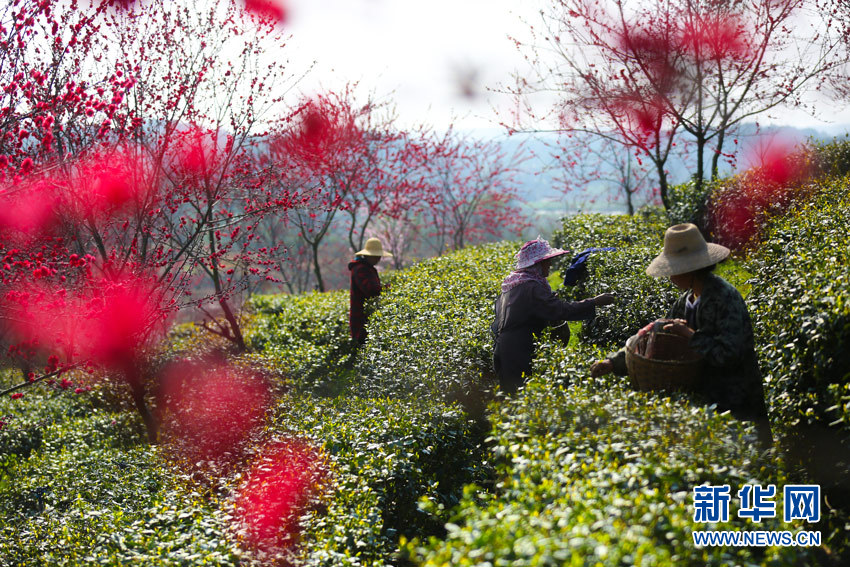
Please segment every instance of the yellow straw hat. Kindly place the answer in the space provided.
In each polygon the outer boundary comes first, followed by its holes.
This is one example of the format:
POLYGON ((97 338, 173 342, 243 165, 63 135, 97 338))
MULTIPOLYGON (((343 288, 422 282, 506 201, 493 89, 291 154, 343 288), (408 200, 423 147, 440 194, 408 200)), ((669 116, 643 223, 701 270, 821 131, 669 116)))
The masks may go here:
POLYGON ((723 246, 706 242, 696 225, 689 223, 672 226, 665 231, 663 251, 650 264, 646 270, 647 274, 654 277, 666 277, 683 274, 713 265, 729 256, 730 250, 723 246))
POLYGON ((356 253, 357 256, 367 256, 388 257, 392 257, 392 254, 384 251, 380 240, 376 238, 370 238, 366 241, 364 249, 356 253))

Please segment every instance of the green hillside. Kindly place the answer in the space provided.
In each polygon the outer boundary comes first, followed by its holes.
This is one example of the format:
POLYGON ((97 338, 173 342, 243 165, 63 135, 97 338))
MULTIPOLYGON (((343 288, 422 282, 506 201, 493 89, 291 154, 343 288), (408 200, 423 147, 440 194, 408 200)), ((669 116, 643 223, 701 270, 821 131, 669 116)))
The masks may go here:
MULTIPOLYGON (((668 217, 654 210, 631 217, 589 215, 567 218, 553 240, 576 251, 589 246, 617 246, 617 251, 593 256, 588 278, 579 286, 558 291, 570 300, 611 291, 620 301, 577 330, 569 347, 552 333, 539 337, 534 377, 512 400, 495 394, 490 361, 492 304, 520 243, 512 242, 469 248, 382 277, 392 285, 371 307, 368 343, 356 351, 347 335, 347 292, 252 297, 246 331, 249 352, 233 358, 234 365, 255 370, 272 385, 273 398, 257 427, 229 460, 188 459, 166 435, 158 446, 147 443, 143 427, 121 389, 101 382, 76 392, 56 384, 29 388, 22 398, 0 398, 0 565, 473 565, 488 566, 541 565, 776 565, 850 565, 850 246, 850 145, 820 147, 819 175, 799 190, 801 197, 760 216, 762 236, 722 265, 719 272, 743 292, 753 319, 776 445, 765 453, 756 448, 754 429, 687 396, 634 392, 622 377, 590 378, 588 367, 650 320, 663 315, 676 292, 669 283, 647 277, 643 269, 660 248, 668 217), (287 536, 259 549, 235 522, 241 488, 268 457, 263 447, 308 447, 318 462, 291 509, 287 536), (739 519, 737 497, 732 499, 729 522, 707 524, 694 522, 693 487, 730 484, 734 495, 743 484, 821 484, 823 497, 820 522, 739 519), (818 531, 820 546, 696 547, 691 534, 698 530, 818 531)), ((208 347, 200 330, 188 325, 176 329, 158 364, 178 353, 199 358, 208 347)), ((2 381, 12 384, 19 376, 8 370, 2 381)), ((725 185, 712 198, 724 198, 725 185)))

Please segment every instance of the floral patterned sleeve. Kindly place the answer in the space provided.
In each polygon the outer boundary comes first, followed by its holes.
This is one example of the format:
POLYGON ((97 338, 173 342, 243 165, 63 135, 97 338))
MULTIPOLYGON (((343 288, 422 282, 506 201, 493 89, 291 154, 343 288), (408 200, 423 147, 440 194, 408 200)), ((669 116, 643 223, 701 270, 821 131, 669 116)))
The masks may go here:
POLYGON ((711 298, 703 297, 704 302, 699 312, 699 327, 689 342, 693 349, 705 356, 707 362, 715 366, 724 366, 733 363, 741 357, 746 347, 751 344, 751 326, 743 299, 737 293, 733 295, 724 288, 723 293, 711 298))

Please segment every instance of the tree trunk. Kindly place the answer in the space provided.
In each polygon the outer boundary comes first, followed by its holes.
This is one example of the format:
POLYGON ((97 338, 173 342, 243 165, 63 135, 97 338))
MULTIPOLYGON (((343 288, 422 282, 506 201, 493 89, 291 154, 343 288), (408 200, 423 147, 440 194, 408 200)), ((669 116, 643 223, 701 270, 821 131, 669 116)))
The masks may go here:
POLYGON ((721 129, 718 134, 717 143, 712 161, 711 174, 711 180, 715 182, 718 178, 719 172, 719 160, 722 155, 722 151, 724 142, 725 134, 725 129, 721 129))
POLYGON ((243 353, 246 351, 246 347, 239 323, 225 298, 220 298, 219 301, 220 307, 222 308, 223 314, 230 327, 232 336, 232 340, 236 345, 239 353, 243 353))
POLYGON ((131 391, 131 396, 138 413, 142 419, 146 429, 148 440, 151 444, 156 444, 158 440, 159 423, 149 409, 145 399, 144 382, 141 375, 136 368, 132 368, 124 373, 131 391))
POLYGON ((318 242, 311 245, 313 253, 313 260, 314 272, 316 276, 317 282, 317 287, 318 291, 322 292, 326 291, 324 283, 322 278, 320 265, 319 262, 318 246, 318 242))
POLYGON ((666 173, 664 170, 664 163, 660 164, 656 163, 656 166, 659 177, 659 191, 662 203, 666 211, 670 211, 671 205, 669 198, 669 187, 666 173))
POLYGON ((627 152, 626 157, 625 171, 623 177, 622 187, 624 190, 626 198, 627 212, 629 216, 633 216, 634 214, 633 194, 632 183, 632 161, 631 156, 627 152))
POLYGON ((245 344, 238 321, 234 315, 225 297, 221 282, 218 264, 216 248, 216 244, 214 232, 210 229, 208 233, 211 260, 210 273, 213 282, 216 295, 219 299, 219 304, 228 323, 230 328, 230 334, 222 334, 236 344, 239 353, 245 352, 246 348, 245 344))
POLYGON ((696 173, 693 178, 695 183, 695 189, 697 194, 702 194, 702 191, 704 183, 704 162, 705 158, 704 154, 706 143, 705 139, 701 134, 697 138, 697 168, 696 173))

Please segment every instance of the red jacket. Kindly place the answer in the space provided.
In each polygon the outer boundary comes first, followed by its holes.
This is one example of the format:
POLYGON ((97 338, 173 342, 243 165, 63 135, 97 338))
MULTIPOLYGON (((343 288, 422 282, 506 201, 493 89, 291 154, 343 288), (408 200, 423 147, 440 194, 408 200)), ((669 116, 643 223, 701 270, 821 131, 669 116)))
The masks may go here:
POLYGON ((367 260, 361 258, 349 263, 348 267, 350 271, 350 303, 349 322, 351 337, 361 343, 365 342, 366 336, 365 326, 367 319, 364 309, 364 305, 367 298, 378 296, 381 292, 382 288, 377 271, 367 260))

